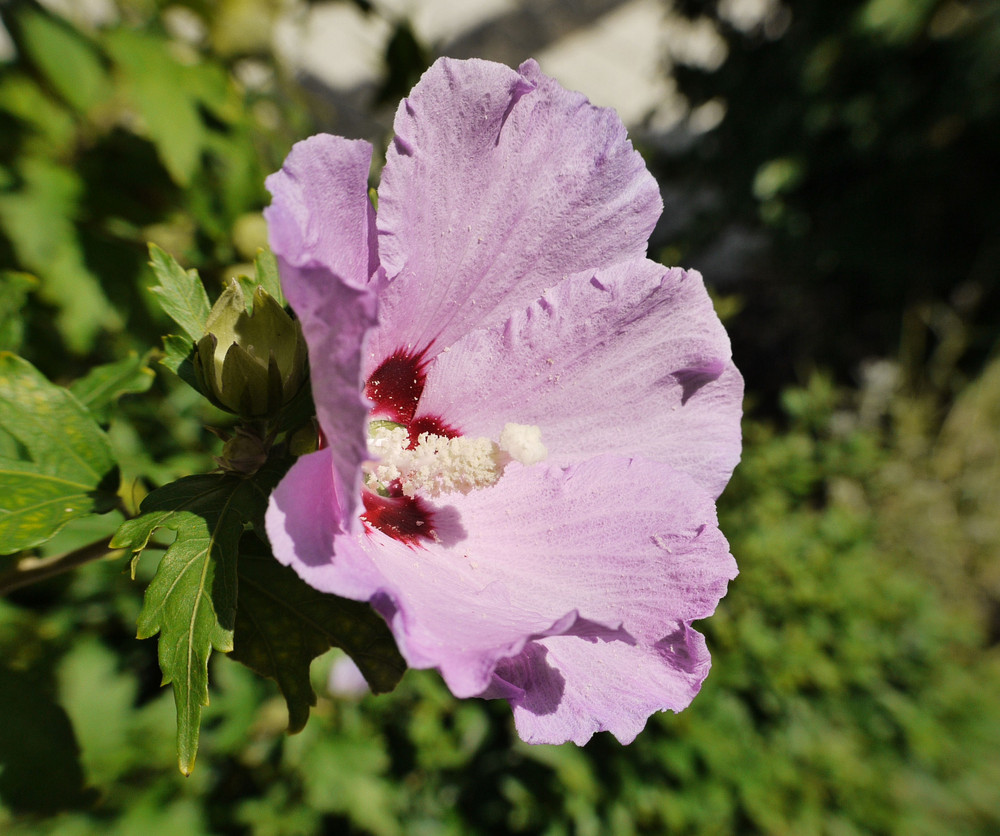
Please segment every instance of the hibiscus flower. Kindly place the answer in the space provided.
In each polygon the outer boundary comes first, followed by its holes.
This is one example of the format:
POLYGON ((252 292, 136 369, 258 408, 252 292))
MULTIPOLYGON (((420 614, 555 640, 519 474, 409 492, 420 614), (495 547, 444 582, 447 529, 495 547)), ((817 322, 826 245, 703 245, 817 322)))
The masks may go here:
POLYGON ((516 71, 492 62, 441 59, 430 68, 399 107, 374 210, 368 197, 369 144, 321 134, 298 144, 267 185, 274 199, 266 214, 286 293, 307 338, 317 416, 327 446, 298 459, 272 496, 266 524, 275 556, 317 589, 369 602, 385 617, 409 666, 438 669, 456 697, 502 697, 511 702, 519 735, 531 743, 583 742, 602 729, 629 743, 655 711, 687 707, 711 666, 705 640, 690 624, 711 614, 737 570, 716 520, 715 503, 739 458, 742 381, 699 274, 646 260, 647 239, 663 207, 657 187, 615 113, 562 88, 529 60, 516 71))

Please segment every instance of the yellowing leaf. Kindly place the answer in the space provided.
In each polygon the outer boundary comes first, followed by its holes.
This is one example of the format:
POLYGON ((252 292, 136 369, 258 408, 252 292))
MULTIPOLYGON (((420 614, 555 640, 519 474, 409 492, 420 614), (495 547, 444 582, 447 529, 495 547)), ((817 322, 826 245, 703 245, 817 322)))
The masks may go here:
POLYGON ((68 390, 51 383, 26 361, 3 351, 0 355, 0 427, 22 446, 26 455, 16 459, 8 457, 0 459, 0 553, 11 553, 43 543, 53 536, 71 519, 110 509, 114 504, 118 479, 116 465, 107 439, 93 418, 68 390))

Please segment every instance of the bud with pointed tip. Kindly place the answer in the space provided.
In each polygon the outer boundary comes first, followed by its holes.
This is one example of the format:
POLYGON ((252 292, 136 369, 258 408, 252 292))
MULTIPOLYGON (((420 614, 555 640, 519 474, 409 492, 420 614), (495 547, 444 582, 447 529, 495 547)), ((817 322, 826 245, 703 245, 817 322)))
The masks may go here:
POLYGON ((260 286, 254 292, 252 313, 247 312, 243 290, 239 282, 232 280, 211 309, 205 325, 206 335, 197 342, 194 365, 204 392, 217 406, 246 418, 257 418, 275 414, 294 397, 306 380, 306 347, 299 322, 295 320, 260 286))

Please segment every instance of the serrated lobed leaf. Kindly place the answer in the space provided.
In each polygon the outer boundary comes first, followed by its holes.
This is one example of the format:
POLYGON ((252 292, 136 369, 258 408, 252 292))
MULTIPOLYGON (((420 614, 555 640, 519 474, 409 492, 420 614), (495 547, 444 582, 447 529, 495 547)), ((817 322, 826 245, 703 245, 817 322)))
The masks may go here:
POLYGON ((161 307, 184 331, 196 343, 205 333, 205 322, 211 309, 206 291, 196 270, 184 270, 171 255, 152 243, 149 248, 152 269, 161 284, 151 289, 159 298, 161 307))
POLYGON ((93 418, 68 390, 51 383, 28 362, 12 354, 0 351, 0 427, 21 444, 28 459, 0 458, 0 553, 11 553, 43 543, 52 537, 71 519, 106 510, 112 506, 117 485, 116 466, 107 438, 93 418))
POLYGON ((274 474, 263 470, 260 480, 252 480, 218 474, 187 477, 153 492, 141 503, 142 516, 124 523, 112 539, 113 548, 127 548, 133 552, 133 564, 158 527, 176 531, 176 538, 164 554, 146 593, 138 621, 138 638, 147 638, 160 633, 158 652, 164 684, 172 684, 177 708, 179 766, 185 775, 192 771, 197 751, 202 706, 209 704, 207 666, 212 650, 231 651, 236 612, 238 546, 246 524, 254 523, 264 510, 274 474))
POLYGON ((232 657, 258 673, 276 681, 288 704, 289 731, 298 732, 304 727, 316 698, 308 677, 311 660, 333 647, 339 647, 353 657, 375 693, 393 690, 406 668, 386 623, 368 604, 320 592, 302 581, 293 570, 278 563, 270 553, 254 554, 244 550, 239 563, 240 600, 237 615, 232 657))

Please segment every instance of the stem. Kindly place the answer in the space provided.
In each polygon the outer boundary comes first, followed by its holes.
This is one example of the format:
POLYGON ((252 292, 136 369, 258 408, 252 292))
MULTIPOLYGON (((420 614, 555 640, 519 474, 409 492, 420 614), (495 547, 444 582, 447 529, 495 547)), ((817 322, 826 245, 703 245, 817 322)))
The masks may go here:
POLYGON ((21 558, 12 569, 0 573, 0 597, 23 586, 29 585, 69 571, 84 564, 112 556, 121 556, 125 550, 108 548, 108 539, 105 538, 64 554, 42 558, 31 556, 21 558))

